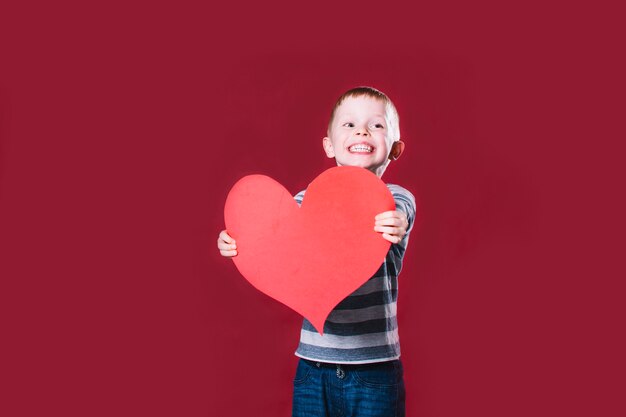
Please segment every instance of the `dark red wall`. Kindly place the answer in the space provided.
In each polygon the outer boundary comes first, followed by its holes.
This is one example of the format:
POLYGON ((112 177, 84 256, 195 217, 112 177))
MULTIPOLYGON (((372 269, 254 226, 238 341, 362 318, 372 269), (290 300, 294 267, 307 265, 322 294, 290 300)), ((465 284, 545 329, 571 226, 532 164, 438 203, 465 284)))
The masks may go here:
POLYGON ((424 221, 420 231, 412 235, 400 283, 399 322, 410 416, 624 416, 624 266, 624 180, 619 167, 623 158, 624 64, 620 14, 606 5, 545 2, 435 1, 402 6, 388 2, 215 4, 184 1, 157 5, 152 2, 3 2, 0 8, 0 306, 2 352, 0 414, 8 416, 289 416, 300 317, 252 288, 215 249, 225 196, 236 180, 249 173, 269 174, 295 193, 331 164, 320 147, 331 105, 343 90, 363 83, 382 89, 396 102, 406 154, 389 168, 383 179, 404 185, 420 198, 424 221))

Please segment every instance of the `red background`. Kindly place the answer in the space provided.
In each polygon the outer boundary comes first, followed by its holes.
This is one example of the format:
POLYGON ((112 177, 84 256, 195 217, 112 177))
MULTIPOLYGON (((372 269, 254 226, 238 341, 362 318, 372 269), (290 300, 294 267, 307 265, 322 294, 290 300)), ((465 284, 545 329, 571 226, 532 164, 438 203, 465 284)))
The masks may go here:
POLYGON ((321 140, 334 99, 347 88, 367 83, 385 91, 397 104, 406 152, 385 174, 384 180, 401 184, 419 196, 425 223, 411 239, 400 280, 399 318, 410 416, 624 416, 626 380, 623 286, 624 212, 623 158, 624 70, 621 12, 606 4, 445 0, 404 6, 388 2, 215 4, 188 1, 167 3, 3 2, 0 11, 0 311, 1 326, 0 414, 8 416, 60 415, 69 416, 289 416, 300 317, 253 289, 215 249, 226 194, 237 179, 252 172, 270 175, 295 194, 332 162, 323 155, 321 140))

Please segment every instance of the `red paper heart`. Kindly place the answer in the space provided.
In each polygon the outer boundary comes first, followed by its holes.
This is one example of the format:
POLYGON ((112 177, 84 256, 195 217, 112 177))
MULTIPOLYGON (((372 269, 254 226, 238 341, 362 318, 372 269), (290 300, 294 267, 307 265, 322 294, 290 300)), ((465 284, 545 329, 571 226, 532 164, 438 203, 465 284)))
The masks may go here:
POLYGON ((245 176, 232 187, 225 204, 225 222, 228 233, 236 240, 238 253, 233 260, 240 273, 257 289, 288 306, 308 319, 321 335, 325 320, 336 305, 359 287, 377 271, 386 256, 390 243, 374 230, 375 215, 395 208, 393 197, 384 183, 371 172, 359 167, 334 167, 323 172, 308 187, 300 208, 289 192, 279 183, 264 175, 245 176))

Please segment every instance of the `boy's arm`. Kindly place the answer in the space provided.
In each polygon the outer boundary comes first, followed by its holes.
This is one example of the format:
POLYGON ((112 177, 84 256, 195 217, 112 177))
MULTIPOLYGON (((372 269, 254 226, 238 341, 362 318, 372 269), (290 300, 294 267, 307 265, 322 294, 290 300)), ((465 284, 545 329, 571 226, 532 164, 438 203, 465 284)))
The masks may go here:
POLYGON ((406 234, 408 227, 408 220, 406 215, 401 211, 395 210, 397 211, 389 211, 381 213, 375 216, 375 224, 374 231, 382 233, 383 238, 391 242, 396 244, 400 242, 406 234))
POLYGON ((392 193, 396 206, 396 210, 384 212, 379 214, 375 217, 375 226, 374 230, 382 233, 382 237, 394 244, 397 244, 407 238, 410 231, 412 230, 416 215, 416 205, 414 196, 407 190, 399 186, 389 184, 389 188, 392 193))
POLYGON ((408 223, 406 234, 407 236, 412 230, 416 219, 417 207, 416 200, 413 194, 409 191, 399 186, 392 186, 392 193, 394 200, 396 204, 396 210, 402 212, 406 215, 408 223))

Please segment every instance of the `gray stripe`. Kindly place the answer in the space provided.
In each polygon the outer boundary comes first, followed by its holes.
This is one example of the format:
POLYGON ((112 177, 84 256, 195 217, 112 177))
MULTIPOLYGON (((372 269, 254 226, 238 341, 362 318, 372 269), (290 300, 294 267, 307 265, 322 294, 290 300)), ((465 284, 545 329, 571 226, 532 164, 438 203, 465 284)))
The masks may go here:
POLYGON ((301 191, 297 194, 294 197, 294 198, 298 204, 300 206, 304 197, 305 191, 307 190, 302 190, 304 191, 301 191))
POLYGON ((400 344, 351 349, 325 348, 320 348, 316 346, 300 343, 296 355, 310 360, 317 361, 339 363, 370 363, 396 359, 400 356, 400 344))
POLYGON ((321 335, 314 331, 309 331, 302 329, 300 339, 302 343, 328 348, 332 347, 337 348, 350 348, 350 349, 394 344, 398 342, 398 332, 395 330, 385 332, 354 336, 342 336, 327 334, 321 335))
POLYGON ((380 276, 375 276, 367 281, 360 287, 351 294, 352 296, 357 295, 365 295, 373 292, 380 291, 386 288, 384 285, 387 278, 383 275, 380 276))
MULTIPOLYGON (((397 329, 397 321, 395 316, 378 319, 357 322, 343 323, 334 323, 327 320, 324 326, 324 335, 353 336, 359 336, 372 333, 381 333, 391 331, 397 329)), ((302 324, 302 329, 307 331, 316 332, 316 329, 306 320, 302 324)))
POLYGON ((383 305, 378 305, 364 308, 348 310, 333 310, 326 320, 335 323, 348 323, 369 320, 378 319, 397 315, 397 303, 395 302, 383 305))
POLYGON ((384 290, 364 295, 348 296, 335 307, 335 310, 349 310, 379 305, 388 304, 397 300, 397 289, 392 289, 390 290, 384 290))

